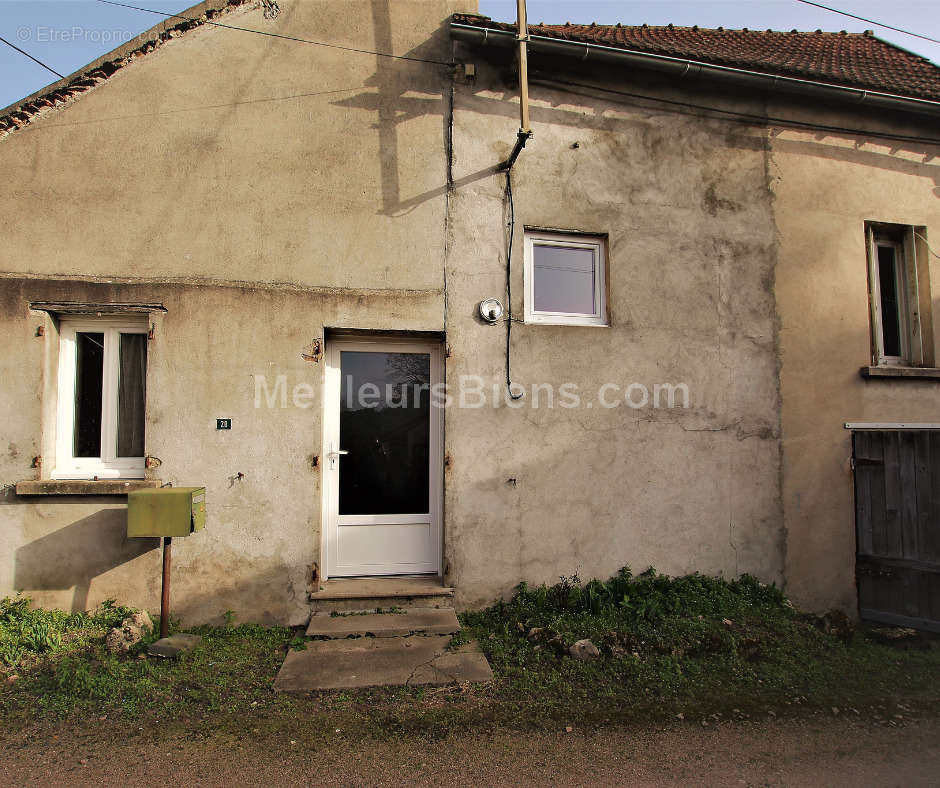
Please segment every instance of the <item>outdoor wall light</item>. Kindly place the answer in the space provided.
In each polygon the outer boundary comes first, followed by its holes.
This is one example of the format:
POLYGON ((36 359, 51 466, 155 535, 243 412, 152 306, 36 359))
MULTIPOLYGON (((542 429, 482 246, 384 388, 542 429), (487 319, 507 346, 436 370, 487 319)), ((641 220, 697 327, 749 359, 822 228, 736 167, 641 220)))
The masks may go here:
POLYGON ((504 311, 501 302, 497 299, 492 298, 484 300, 480 303, 479 310, 481 316, 483 320, 489 323, 495 323, 501 319, 504 311))

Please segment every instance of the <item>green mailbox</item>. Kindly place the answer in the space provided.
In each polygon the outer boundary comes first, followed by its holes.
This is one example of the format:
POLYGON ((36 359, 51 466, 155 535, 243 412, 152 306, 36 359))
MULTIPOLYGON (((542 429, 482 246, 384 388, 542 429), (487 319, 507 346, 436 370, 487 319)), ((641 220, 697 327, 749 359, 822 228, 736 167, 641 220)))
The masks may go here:
POLYGON ((136 490, 128 493, 128 537, 183 537, 205 527, 205 506, 206 492, 205 487, 166 487, 162 488, 136 490))

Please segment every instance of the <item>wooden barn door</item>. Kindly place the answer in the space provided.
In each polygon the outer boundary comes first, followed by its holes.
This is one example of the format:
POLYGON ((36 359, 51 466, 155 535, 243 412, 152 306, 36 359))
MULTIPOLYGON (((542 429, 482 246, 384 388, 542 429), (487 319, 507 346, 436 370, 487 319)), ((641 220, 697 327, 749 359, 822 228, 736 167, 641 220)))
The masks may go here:
POLYGON ((940 632, 940 430, 865 430, 853 432, 857 543, 856 575, 861 619, 940 632))

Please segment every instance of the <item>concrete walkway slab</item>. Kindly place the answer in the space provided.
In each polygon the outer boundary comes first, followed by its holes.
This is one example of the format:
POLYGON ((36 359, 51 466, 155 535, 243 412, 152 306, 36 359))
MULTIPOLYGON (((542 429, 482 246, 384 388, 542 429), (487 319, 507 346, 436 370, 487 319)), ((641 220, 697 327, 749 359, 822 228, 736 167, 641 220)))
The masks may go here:
POLYGON ((333 638, 343 638, 370 635, 376 637, 401 637, 413 634, 432 635, 453 634, 461 630, 454 609, 442 608, 410 608, 396 613, 378 613, 336 616, 325 614, 316 614, 311 617, 306 633, 309 636, 333 638))
POLYGON ((493 678, 491 669, 476 643, 467 644, 453 651, 446 650, 451 638, 447 634, 424 637, 366 638, 351 640, 310 641, 304 651, 290 651, 275 681, 274 688, 277 692, 300 693, 326 689, 359 688, 378 686, 431 685, 486 681, 493 678))

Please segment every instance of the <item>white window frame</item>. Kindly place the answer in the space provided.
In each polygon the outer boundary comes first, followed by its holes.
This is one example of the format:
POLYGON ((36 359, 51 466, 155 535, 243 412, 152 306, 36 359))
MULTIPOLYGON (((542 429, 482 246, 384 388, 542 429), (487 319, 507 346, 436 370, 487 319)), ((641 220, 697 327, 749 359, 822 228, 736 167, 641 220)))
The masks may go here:
POLYGON ((896 366, 901 367, 918 366, 923 363, 924 352, 919 311, 920 295, 914 236, 914 228, 910 226, 877 225, 867 224, 867 245, 873 363, 877 366, 896 366), (878 248, 890 248, 894 251, 896 284, 898 299, 900 343, 901 355, 886 355, 884 345, 884 322, 882 313, 880 275, 878 257, 878 248))
POLYGON ((145 474, 145 457, 116 457, 117 432, 120 334, 148 334, 147 320, 136 320, 125 317, 83 317, 61 317, 59 328, 59 354, 57 400, 56 454, 55 468, 51 475, 53 480, 76 479, 88 479, 143 478, 145 474), (102 387, 101 458, 74 457, 74 435, 77 333, 82 332, 104 333, 103 383, 102 387))
POLYGON ((562 325, 608 326, 607 301, 607 268, 606 239, 602 236, 578 235, 546 231, 526 230, 524 240, 524 322, 531 323, 562 325), (580 249, 594 250, 596 263, 595 267, 594 290, 596 309, 595 313, 553 312, 535 310, 534 302, 535 281, 534 276, 534 249, 536 245, 580 249))

